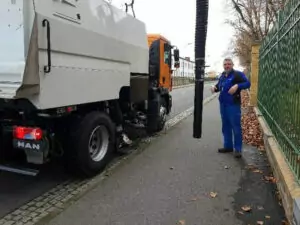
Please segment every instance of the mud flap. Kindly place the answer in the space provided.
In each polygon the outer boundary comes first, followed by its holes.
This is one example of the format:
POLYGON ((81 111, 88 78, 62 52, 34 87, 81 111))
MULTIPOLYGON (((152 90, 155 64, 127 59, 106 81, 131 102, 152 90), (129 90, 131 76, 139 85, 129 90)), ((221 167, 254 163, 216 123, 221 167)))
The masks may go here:
POLYGON ((154 91, 151 92, 153 93, 149 93, 148 109, 147 116, 147 131, 150 133, 156 132, 158 128, 157 126, 159 122, 160 111, 161 97, 159 93, 154 91))

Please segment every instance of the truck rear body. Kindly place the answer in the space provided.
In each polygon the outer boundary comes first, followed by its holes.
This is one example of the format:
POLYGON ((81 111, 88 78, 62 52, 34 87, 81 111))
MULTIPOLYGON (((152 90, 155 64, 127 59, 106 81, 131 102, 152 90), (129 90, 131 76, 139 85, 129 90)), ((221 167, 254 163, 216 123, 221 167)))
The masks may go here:
POLYGON ((21 98, 27 98, 37 109, 45 109, 77 104, 81 104, 110 99, 117 99, 121 87, 130 85, 130 73, 148 74, 148 49, 146 31, 144 23, 119 10, 102 0, 90 1, 78 1, 70 0, 60 1, 38 0, 2 0, 0 4, 1 15, 8 19, 2 20, 0 27, 1 34, 0 39, 0 98, 12 99, 21 98))
MULTIPOLYGON (((120 145, 126 143, 126 126, 141 127, 152 133, 162 130, 172 106, 171 89, 171 51, 173 47, 168 40, 159 35, 147 35, 144 23, 120 10, 103 0, 86 0, 82 1, 72 0, 57 1, 45 0, 0 0, 0 14, 4 16, 0 23, 0 158, 4 163, 18 155, 31 164, 43 164, 58 156, 64 158, 67 165, 71 165, 71 171, 77 170, 88 176, 97 174, 109 161, 113 152, 118 150, 120 145), (103 146, 97 147, 100 142, 103 146)), ((30 170, 22 170, 0 165, 0 170, 36 174, 30 170)))

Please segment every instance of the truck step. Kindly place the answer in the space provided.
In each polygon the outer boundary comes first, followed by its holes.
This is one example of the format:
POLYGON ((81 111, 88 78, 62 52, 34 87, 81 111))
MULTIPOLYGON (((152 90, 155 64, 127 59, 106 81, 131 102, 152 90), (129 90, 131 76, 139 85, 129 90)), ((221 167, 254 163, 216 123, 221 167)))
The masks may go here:
POLYGON ((144 124, 140 123, 134 123, 130 121, 125 121, 126 125, 137 129, 145 129, 146 128, 144 124))
POLYGON ((0 164, 0 171, 3 171, 15 173, 25 175, 32 176, 36 176, 39 172, 38 170, 34 170, 29 168, 20 168, 14 167, 3 165, 0 164))

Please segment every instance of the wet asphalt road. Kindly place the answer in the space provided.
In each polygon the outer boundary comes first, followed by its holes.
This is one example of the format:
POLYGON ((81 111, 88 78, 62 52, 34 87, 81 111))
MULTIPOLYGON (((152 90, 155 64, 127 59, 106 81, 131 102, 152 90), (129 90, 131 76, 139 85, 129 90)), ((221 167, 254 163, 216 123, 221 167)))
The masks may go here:
POLYGON ((264 175, 269 175, 270 171, 264 155, 259 153, 255 148, 245 146, 244 158, 239 160, 233 158, 232 154, 220 154, 215 151, 221 146, 220 123, 217 98, 204 107, 203 136, 201 140, 192 138, 193 117, 189 117, 174 127, 167 133, 157 138, 145 150, 128 162, 123 164, 95 188, 51 221, 48 225, 63 225, 67 224, 78 225, 173 225, 228 225, 257 224, 257 221, 263 221, 265 225, 280 225, 284 217, 283 210, 279 205, 275 193, 275 185, 262 180, 264 175), (252 164, 263 173, 255 173, 245 167, 252 164), (238 213, 245 204, 251 207, 251 212, 238 213), (217 194, 214 199, 210 195, 211 191, 217 194))
MULTIPOLYGON (((174 104, 172 110, 172 111, 170 114, 170 118, 171 118, 182 112, 188 108, 194 105, 194 86, 191 87, 181 88, 181 91, 180 89, 176 89, 172 92, 172 96, 174 100, 174 104)), ((210 82, 210 83, 205 84, 204 89, 203 99, 207 98, 207 97, 211 96, 210 87, 213 83, 210 82)))
MULTIPOLYGON (((65 174, 63 168, 59 165, 48 165, 44 167, 41 171, 40 175, 36 177, 32 177, 9 173, 0 171, 0 218, 4 216, 8 213, 21 206, 26 203, 32 199, 37 197, 44 193, 48 190, 56 186, 60 183, 67 180, 69 178, 67 174, 65 174)), ((179 88, 172 91, 173 101, 173 108, 171 113, 170 118, 172 118, 181 112, 194 105, 194 87, 179 88)), ((209 87, 211 85, 206 85, 204 92, 204 97, 210 96, 209 87)))

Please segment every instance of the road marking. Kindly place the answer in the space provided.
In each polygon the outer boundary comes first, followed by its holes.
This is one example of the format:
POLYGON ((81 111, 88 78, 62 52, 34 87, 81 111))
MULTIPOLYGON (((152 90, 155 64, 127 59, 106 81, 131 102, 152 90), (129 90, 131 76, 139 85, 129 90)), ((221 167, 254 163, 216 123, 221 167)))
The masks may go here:
MULTIPOLYGON (((117 159, 111 163, 105 171, 93 178, 83 180, 75 179, 71 179, 58 185, 54 188, 48 191, 42 195, 36 198, 0 219, 0 225, 11 224, 25 225, 26 224, 36 225, 43 224, 53 218, 68 207, 73 202, 79 199, 106 178, 120 165, 140 153, 150 144, 152 140, 158 138, 156 137, 148 137, 142 140, 137 148, 127 155, 117 159)), ((192 115, 194 107, 191 107, 167 121, 165 129, 162 133, 173 127, 181 121, 191 115, 192 115)), ((202 105, 206 104, 215 98, 217 94, 213 94, 213 95, 205 99, 202 105)))

